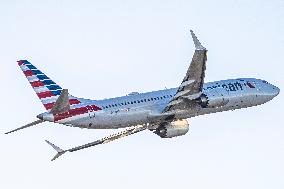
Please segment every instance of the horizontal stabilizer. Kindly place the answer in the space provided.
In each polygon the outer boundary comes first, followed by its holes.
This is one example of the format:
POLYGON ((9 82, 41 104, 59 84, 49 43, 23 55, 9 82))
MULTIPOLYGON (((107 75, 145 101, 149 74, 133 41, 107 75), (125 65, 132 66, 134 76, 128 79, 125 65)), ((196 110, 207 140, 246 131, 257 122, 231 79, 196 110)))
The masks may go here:
POLYGON ((63 150, 57 146, 47 140, 44 140, 51 146, 53 146, 51 147, 57 151, 57 154, 53 157, 51 161, 53 161, 65 153, 66 151, 63 150))
POLYGON ((4 133, 7 134, 8 134, 16 131, 30 127, 38 124, 44 122, 43 120, 37 120, 33 122, 18 128, 11 131, 4 133))

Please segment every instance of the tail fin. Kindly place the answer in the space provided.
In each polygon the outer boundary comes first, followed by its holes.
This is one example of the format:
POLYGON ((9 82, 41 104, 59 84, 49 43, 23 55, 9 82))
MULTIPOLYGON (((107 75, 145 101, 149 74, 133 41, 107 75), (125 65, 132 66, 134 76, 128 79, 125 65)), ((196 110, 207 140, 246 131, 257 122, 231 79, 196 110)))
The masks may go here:
MULTIPOLYGON (((51 110, 55 104, 56 101, 60 94, 63 89, 48 77, 29 62, 26 60, 20 60, 19 59, 18 64, 26 77, 30 83, 37 95, 46 109, 47 110, 51 110)), ((76 98, 71 96, 70 95, 69 100, 70 105, 82 103, 76 98)))

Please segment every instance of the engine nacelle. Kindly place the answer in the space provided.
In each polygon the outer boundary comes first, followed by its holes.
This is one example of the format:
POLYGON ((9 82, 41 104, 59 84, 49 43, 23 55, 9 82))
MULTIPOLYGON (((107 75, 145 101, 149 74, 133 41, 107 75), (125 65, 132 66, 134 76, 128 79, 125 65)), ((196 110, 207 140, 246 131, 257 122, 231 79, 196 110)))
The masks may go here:
POLYGON ((227 104, 229 101, 227 97, 228 96, 228 92, 226 89, 222 88, 217 88, 209 90, 208 90, 203 93, 197 100, 198 104, 202 106, 204 108, 212 108, 221 107, 227 104))
POLYGON ((185 119, 181 120, 179 120, 173 121, 169 123, 164 124, 158 127, 154 132, 156 134, 162 138, 170 138, 179 136, 184 135, 188 132, 189 128, 189 125, 187 120, 185 119))

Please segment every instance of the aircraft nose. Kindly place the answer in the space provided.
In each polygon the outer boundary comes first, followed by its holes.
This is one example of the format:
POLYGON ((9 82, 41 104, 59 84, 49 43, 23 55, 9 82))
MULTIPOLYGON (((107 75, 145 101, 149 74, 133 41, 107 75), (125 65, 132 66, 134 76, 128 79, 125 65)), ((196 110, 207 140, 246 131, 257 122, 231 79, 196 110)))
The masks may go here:
POLYGON ((274 97, 278 95, 280 93, 280 89, 277 87, 273 85, 271 85, 271 91, 270 91, 272 96, 274 97))

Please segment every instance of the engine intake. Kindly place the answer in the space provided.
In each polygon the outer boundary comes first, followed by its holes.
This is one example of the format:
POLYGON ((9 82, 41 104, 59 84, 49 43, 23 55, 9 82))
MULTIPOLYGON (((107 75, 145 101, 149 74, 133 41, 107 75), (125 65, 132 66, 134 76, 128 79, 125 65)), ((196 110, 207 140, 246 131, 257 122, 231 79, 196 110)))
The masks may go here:
POLYGON ((179 136, 184 135, 188 132, 189 128, 189 125, 187 120, 185 119, 181 120, 179 120, 173 121, 169 123, 164 124, 158 127, 154 132, 156 134, 162 138, 170 138, 179 136))

